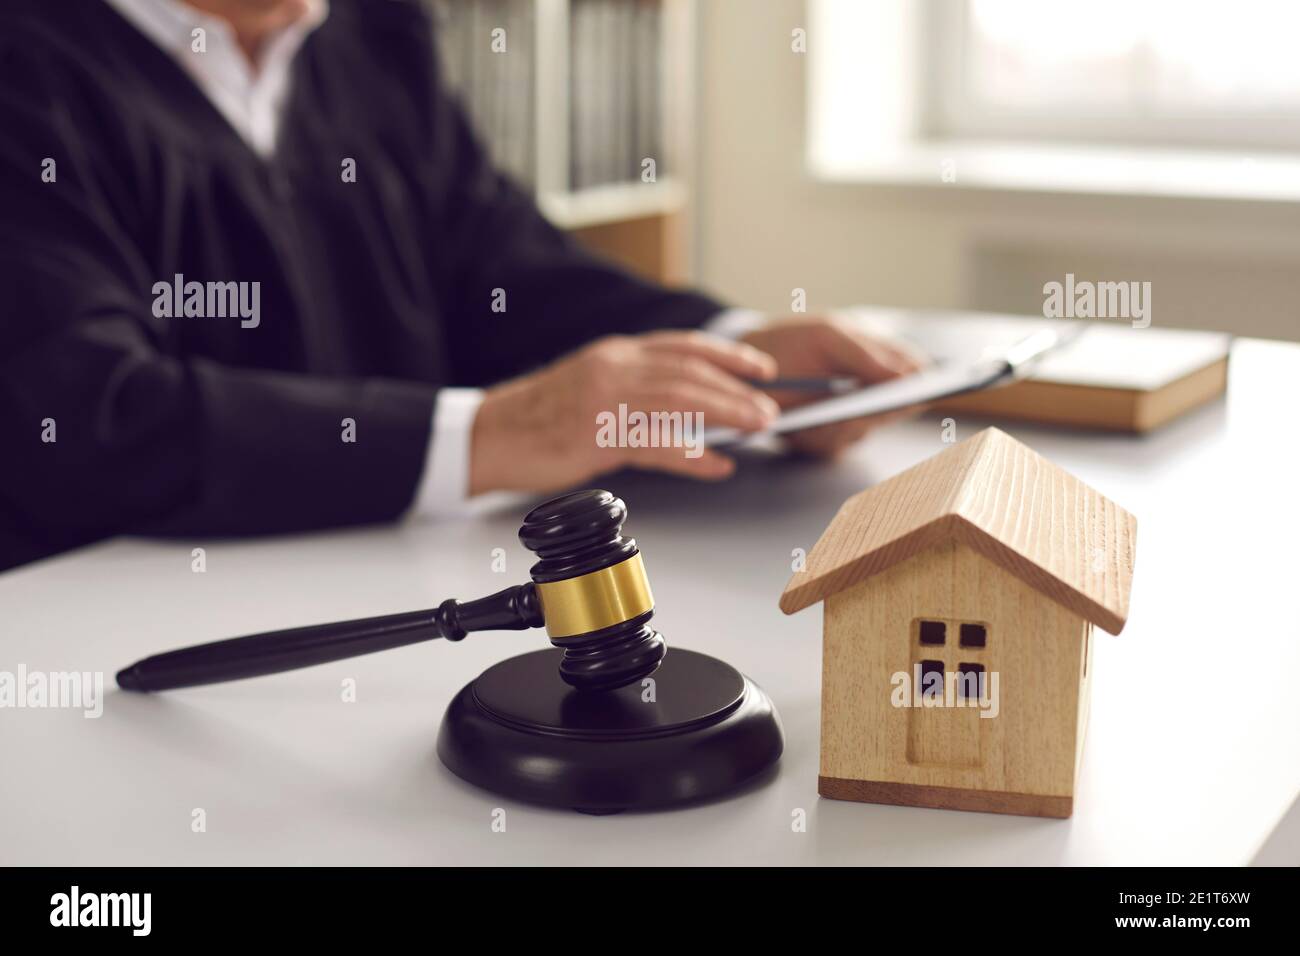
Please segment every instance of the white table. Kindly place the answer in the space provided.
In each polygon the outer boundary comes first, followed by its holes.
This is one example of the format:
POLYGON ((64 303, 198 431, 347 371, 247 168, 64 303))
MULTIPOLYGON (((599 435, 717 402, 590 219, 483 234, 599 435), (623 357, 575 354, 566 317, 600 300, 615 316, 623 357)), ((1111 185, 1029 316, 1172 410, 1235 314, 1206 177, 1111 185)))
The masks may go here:
MULTIPOLYGON (((442 710, 459 687, 504 655, 546 646, 541 632, 474 635, 457 646, 440 641, 280 676, 150 696, 109 692, 100 720, 66 710, 0 710, 0 862, 8 864, 450 864, 454 863, 735 864, 1236 864, 1250 862, 1300 790, 1300 559, 1299 346, 1243 341, 1235 347, 1228 398, 1143 439, 1006 426, 1014 434, 1134 512, 1140 521, 1131 621, 1122 637, 1097 641, 1091 722, 1073 819, 1062 821, 837 802, 816 796, 821 614, 816 608, 787 619, 776 608, 795 547, 809 548, 844 498, 943 449, 936 418, 886 428, 834 467, 754 456, 731 483, 709 487, 641 474, 601 481, 630 503, 629 531, 643 548, 659 608, 656 621, 670 643, 712 652, 747 672, 772 695, 784 721, 787 749, 774 778, 728 801, 667 813, 594 817, 515 804, 465 785, 441 766, 433 748, 442 710), (193 809, 205 810, 206 832, 191 832, 193 809), (792 831, 794 810, 807 811, 807 832, 792 831), (356 680, 356 703, 341 700, 346 678, 356 680), (498 807, 505 809, 505 832, 491 827, 498 807)), ((528 556, 515 537, 521 506, 477 518, 255 541, 111 541, 0 576, 0 669, 112 672, 141 656, 179 645, 279 627, 431 606, 447 596, 470 598, 527 578, 528 556), (206 547, 207 572, 191 572, 191 547, 206 547), (505 551, 508 573, 492 573, 494 548, 505 551)), ((975 433, 981 422, 960 421, 959 438, 975 433)))

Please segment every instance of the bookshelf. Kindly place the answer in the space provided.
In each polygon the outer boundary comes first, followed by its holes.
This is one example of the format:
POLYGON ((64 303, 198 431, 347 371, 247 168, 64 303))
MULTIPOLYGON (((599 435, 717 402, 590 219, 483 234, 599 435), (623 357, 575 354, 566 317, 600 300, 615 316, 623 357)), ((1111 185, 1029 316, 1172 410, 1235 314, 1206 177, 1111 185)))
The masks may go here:
POLYGON ((693 0, 435 0, 440 43, 449 78, 497 164, 534 193, 545 216, 590 248, 650 278, 671 284, 685 281, 688 268, 688 192, 693 93, 693 0))

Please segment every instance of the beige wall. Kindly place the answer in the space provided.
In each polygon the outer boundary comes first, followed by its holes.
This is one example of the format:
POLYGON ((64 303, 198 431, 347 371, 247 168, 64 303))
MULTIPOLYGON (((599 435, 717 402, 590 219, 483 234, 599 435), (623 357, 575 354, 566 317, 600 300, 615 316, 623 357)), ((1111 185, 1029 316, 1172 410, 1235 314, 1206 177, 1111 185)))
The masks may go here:
POLYGON ((791 288, 806 288, 810 310, 861 302, 891 305, 1041 312, 1043 283, 1072 271, 1080 278, 1151 280, 1156 324, 1178 327, 1219 328, 1247 334, 1300 340, 1300 207, 1290 204, 1032 194, 933 186, 826 185, 809 180, 803 166, 806 57, 790 52, 790 30, 806 24, 803 0, 701 0, 699 10, 698 151, 695 188, 696 274, 703 284, 734 301, 770 310, 789 310, 791 288))

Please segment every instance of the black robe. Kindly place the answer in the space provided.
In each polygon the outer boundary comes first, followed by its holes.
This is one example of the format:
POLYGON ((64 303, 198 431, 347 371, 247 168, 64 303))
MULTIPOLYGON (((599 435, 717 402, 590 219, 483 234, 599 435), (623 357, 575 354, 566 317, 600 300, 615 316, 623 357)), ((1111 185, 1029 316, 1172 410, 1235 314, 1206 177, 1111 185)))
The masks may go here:
POLYGON ((440 385, 484 386, 534 367, 602 334, 700 325, 721 307, 707 297, 660 289, 592 257, 541 218, 531 198, 492 169, 439 74, 428 17, 418 2, 334 0, 329 20, 307 39, 294 64, 289 104, 277 151, 268 161, 251 150, 175 61, 100 0, 5 0, 0 6, 0 568, 119 532, 202 536, 280 532, 393 519, 411 505, 426 456, 435 396, 440 385), (232 317, 160 317, 156 283, 259 282, 259 324, 232 317), (343 442, 343 419, 355 420, 355 442, 343 442), (494 290, 504 290, 506 311, 493 311, 494 290), (355 182, 344 181, 346 160, 355 160, 355 182))

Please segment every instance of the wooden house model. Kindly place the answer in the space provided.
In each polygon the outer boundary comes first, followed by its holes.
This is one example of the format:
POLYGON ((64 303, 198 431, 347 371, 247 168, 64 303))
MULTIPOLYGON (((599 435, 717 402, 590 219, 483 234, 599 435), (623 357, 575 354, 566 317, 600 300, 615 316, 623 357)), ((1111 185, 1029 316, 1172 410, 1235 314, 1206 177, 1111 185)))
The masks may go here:
POLYGON ((1070 817, 1087 726, 1094 626, 1117 635, 1127 620, 1136 535, 1135 517, 997 428, 989 429, 846 501, 786 588, 779 605, 788 614, 825 601, 819 794, 856 801, 1058 817, 1070 817))

